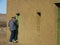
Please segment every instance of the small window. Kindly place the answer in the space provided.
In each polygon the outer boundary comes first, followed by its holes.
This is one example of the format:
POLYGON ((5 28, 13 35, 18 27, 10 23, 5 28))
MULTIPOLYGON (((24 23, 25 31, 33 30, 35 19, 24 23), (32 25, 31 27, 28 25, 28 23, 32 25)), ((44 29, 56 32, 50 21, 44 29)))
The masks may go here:
POLYGON ((20 13, 16 13, 17 16, 20 16, 20 13))
POLYGON ((56 6, 60 8, 60 3, 55 3, 56 6))
POLYGON ((38 15, 41 16, 41 12, 37 12, 38 15))

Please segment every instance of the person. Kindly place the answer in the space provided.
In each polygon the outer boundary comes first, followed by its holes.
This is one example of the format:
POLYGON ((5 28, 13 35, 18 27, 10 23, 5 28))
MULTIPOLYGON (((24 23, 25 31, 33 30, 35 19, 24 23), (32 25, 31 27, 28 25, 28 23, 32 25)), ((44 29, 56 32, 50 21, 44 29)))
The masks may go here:
POLYGON ((19 23, 19 19, 20 13, 16 13, 16 17, 15 15, 16 19, 16 40, 18 43, 18 33, 19 23))
POLYGON ((14 17, 12 17, 9 21, 8 25, 11 33, 9 43, 12 43, 13 39, 15 43, 16 41, 16 24, 15 26, 16 22, 16 18, 14 17))

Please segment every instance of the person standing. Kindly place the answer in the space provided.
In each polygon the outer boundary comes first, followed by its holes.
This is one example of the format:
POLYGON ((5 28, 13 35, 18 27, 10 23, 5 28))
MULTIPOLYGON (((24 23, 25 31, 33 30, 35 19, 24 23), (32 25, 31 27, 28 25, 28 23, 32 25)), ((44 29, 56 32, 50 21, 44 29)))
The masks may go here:
POLYGON ((19 23, 19 19, 20 13, 16 13, 16 41, 18 41, 18 33, 19 23))
POLYGON ((13 39, 14 41, 15 43, 16 41, 16 34, 15 30, 16 32, 16 27, 15 22, 16 24, 16 18, 14 17, 12 17, 9 21, 8 25, 11 33, 9 41, 9 43, 12 43, 13 39))

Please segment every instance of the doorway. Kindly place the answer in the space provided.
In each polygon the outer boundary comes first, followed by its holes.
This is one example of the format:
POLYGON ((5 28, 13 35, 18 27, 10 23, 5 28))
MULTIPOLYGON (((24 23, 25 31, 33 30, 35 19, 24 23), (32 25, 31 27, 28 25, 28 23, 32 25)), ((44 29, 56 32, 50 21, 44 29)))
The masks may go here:
POLYGON ((58 45, 60 45, 60 8, 58 8, 58 22, 57 20, 58 24, 58 45))

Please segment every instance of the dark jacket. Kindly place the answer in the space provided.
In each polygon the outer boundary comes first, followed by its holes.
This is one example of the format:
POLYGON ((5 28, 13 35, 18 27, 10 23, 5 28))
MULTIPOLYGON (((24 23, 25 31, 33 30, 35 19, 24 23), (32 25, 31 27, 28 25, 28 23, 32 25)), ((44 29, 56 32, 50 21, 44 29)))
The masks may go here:
POLYGON ((8 24, 8 26, 9 26, 11 31, 16 30, 16 26, 15 23, 16 25, 16 20, 10 20, 8 24))

